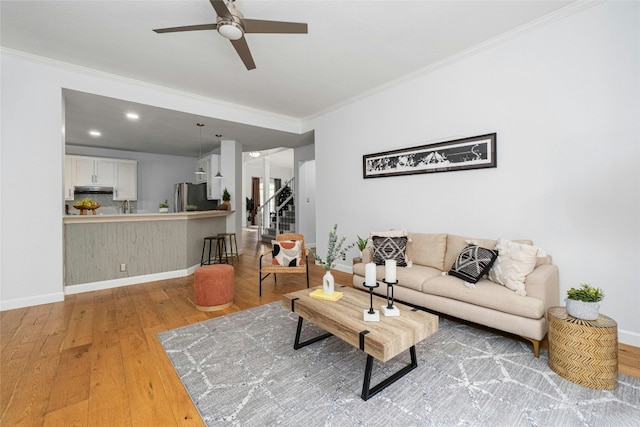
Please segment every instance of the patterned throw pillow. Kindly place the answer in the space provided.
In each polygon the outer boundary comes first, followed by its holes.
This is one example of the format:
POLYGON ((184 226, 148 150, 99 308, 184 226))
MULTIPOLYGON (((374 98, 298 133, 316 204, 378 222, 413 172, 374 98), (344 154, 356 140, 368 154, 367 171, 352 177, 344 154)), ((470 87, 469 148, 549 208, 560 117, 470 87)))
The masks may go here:
POLYGON ((476 245, 470 245, 461 251, 448 274, 457 277, 469 283, 475 284, 488 272, 498 256, 498 251, 483 248, 476 245))
POLYGON ((304 265, 304 259, 301 253, 301 241, 273 241, 272 243, 272 263, 273 265, 289 267, 302 266, 304 265))
POLYGON ((386 259, 392 259, 396 260, 397 266, 401 266, 403 267, 407 266, 405 258, 406 255, 407 237, 390 237, 372 236, 373 244, 373 262, 377 265, 384 265, 386 259))

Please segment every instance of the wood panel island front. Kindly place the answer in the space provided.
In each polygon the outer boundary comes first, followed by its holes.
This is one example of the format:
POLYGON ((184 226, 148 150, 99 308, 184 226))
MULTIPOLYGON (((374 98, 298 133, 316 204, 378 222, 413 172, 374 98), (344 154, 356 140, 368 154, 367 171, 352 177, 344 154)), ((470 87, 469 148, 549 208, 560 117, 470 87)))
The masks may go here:
POLYGON ((69 294, 189 275, 200 265, 203 238, 227 231, 227 219, 234 211, 213 210, 209 211, 151 214, 99 215, 71 215, 63 217, 64 229, 64 253, 65 293, 69 294))

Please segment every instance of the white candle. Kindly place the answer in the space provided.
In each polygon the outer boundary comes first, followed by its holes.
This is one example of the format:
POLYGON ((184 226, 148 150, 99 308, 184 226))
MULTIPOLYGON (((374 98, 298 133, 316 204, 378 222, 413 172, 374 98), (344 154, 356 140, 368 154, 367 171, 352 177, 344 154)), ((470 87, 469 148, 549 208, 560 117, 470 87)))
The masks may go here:
POLYGON ((376 282, 376 264, 372 262, 371 263, 367 263, 365 266, 365 286, 371 287, 375 286, 376 282))
POLYGON ((394 260, 385 260, 385 281, 391 283, 396 281, 396 261, 394 260))

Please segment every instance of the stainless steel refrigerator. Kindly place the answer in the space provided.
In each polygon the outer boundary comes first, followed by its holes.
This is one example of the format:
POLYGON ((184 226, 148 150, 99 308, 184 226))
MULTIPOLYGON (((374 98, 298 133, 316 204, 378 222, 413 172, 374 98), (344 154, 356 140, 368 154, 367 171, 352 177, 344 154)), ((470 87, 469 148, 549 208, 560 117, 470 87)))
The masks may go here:
POLYGON ((215 210, 219 204, 219 200, 207 200, 207 192, 206 183, 199 184, 187 183, 179 183, 175 185, 174 208, 175 212, 181 212, 186 211, 187 205, 195 205, 197 211, 215 210))

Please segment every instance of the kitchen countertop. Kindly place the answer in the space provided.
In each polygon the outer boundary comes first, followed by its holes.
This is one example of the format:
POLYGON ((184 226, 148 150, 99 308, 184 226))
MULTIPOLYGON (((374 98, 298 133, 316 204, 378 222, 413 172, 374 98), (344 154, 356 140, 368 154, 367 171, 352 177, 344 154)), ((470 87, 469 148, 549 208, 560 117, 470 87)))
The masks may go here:
POLYGON ((129 214, 119 214, 103 215, 99 213, 96 215, 63 215, 63 224, 90 223, 121 222, 146 221, 186 220, 205 218, 222 217, 228 216, 236 211, 216 210, 208 211, 181 212, 167 213, 151 213, 129 214))

